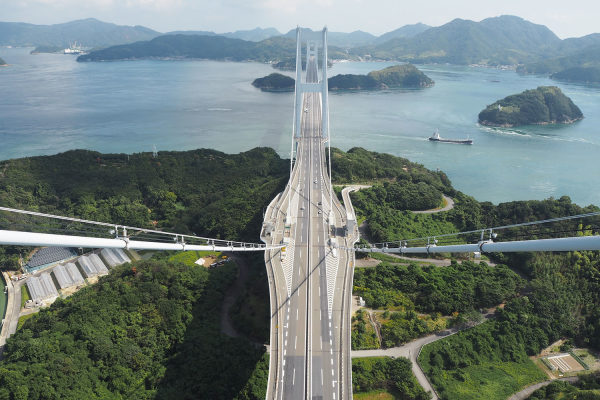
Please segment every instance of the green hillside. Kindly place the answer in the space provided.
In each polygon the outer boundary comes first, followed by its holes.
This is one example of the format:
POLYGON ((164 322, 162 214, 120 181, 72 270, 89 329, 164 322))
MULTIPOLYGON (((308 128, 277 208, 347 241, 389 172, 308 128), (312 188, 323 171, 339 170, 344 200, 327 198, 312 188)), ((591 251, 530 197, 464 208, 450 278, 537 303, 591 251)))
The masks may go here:
POLYGON ((509 96, 492 104, 487 106, 479 115, 479 123, 484 125, 509 127, 518 125, 539 124, 571 123, 584 118, 581 110, 573 103, 571 99, 564 95, 558 87, 542 87, 531 90, 527 90, 519 94, 509 96))
POLYGON ((518 67, 517 71, 521 73, 536 74, 553 74, 565 70, 573 68, 592 67, 600 67, 600 45, 596 44, 570 54, 557 57, 550 58, 536 62, 528 63, 518 67))
POLYGON ((396 38, 378 45, 359 48, 351 52, 363 56, 367 55, 379 59, 386 59, 406 61, 415 63, 438 62, 446 62, 456 64, 469 64, 480 63, 493 65, 502 64, 516 64, 535 59, 540 56, 547 54, 548 50, 561 43, 560 39, 545 26, 537 25, 514 16, 500 16, 502 17, 489 18, 479 22, 457 19, 441 26, 428 29, 412 37, 396 38))
POLYGON ((595 67, 579 67, 569 68, 551 75, 552 79, 571 82, 590 83, 600 83, 600 65, 595 67))
MULTIPOLYGON (((178 34, 160 36, 148 41, 142 41, 124 45, 114 46, 92 52, 78 57, 77 61, 103 61, 149 59, 200 59, 267 62, 285 61, 295 59, 296 49, 296 44, 294 39, 279 36, 256 42, 219 36, 191 35, 178 34)), ((344 58, 345 54, 333 48, 328 53, 330 59, 344 58)))

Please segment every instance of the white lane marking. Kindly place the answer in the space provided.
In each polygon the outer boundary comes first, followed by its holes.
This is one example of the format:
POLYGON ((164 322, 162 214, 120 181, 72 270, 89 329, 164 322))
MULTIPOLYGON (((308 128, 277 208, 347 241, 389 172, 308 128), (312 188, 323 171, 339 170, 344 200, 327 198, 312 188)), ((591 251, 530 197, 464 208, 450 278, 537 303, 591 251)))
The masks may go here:
POLYGON ((297 320, 298 320, 299 313, 299 309, 297 309, 296 321, 297 320))
POLYGON ((284 346, 287 346, 287 338, 284 342, 284 346))
POLYGON ((298 337, 297 335, 295 338, 295 344, 294 348, 296 349, 297 345, 297 341, 298 337))
POLYGON ((322 312, 320 308, 319 312, 320 320, 323 318, 321 318, 322 316, 322 312))
POLYGON ((320 336, 320 348, 322 351, 322 336, 320 336))
POLYGON ((319 298, 321 295, 320 290, 320 286, 318 287, 319 293, 319 298))
POLYGON ((295 369, 294 367, 293 374, 293 378, 292 385, 296 384, 295 383, 295 369))
MULTIPOLYGON (((331 361, 330 359, 331 362, 332 367, 333 365, 333 360, 331 357, 331 361)), ((332 371, 332 376, 333 374, 333 369, 332 371)))
POLYGON ((323 386, 323 370, 321 367, 321 383, 323 386))

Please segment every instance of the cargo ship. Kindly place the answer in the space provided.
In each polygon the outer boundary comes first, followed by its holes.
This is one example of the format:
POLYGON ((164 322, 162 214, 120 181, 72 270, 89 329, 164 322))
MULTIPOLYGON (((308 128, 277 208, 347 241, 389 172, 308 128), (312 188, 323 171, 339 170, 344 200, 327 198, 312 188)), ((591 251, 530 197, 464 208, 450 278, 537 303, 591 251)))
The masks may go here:
POLYGON ((429 141, 448 143, 463 144, 473 145, 473 140, 468 138, 466 139, 445 139, 441 137, 440 136, 438 130, 436 130, 434 134, 430 137, 429 136, 429 141))

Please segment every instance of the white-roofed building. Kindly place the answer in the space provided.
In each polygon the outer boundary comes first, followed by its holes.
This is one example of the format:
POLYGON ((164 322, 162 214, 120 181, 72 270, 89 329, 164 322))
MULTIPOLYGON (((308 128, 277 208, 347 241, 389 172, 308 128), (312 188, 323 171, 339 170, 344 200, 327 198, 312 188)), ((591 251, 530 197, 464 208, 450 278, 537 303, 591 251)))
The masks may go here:
POLYGON ((124 262, 120 262, 119 258, 110 250, 112 249, 104 248, 100 253, 100 254, 106 263, 106 264, 112 268, 123 263, 124 262))
POLYGON ((86 256, 90 259, 99 275, 103 275, 108 274, 108 269, 104 263, 98 255, 94 253, 93 253, 86 256))
POLYGON ((44 301, 48 300, 53 301, 58 297, 58 293, 55 285, 49 273, 45 272, 47 273, 42 273, 39 277, 33 276, 28 279, 27 284, 28 289, 31 296, 32 300, 37 301, 44 301))
POLYGON ((89 259, 86 257, 79 257, 78 262, 82 270, 83 274, 86 278, 90 278, 98 275, 98 273, 96 269, 89 259))
POLYGON ((83 256, 78 259, 79 264, 81 267, 84 275, 89 278, 99 275, 104 275, 108 273, 108 270, 97 255, 91 254, 87 256, 83 256))
POLYGON ((73 263, 68 263, 64 265, 59 265, 53 269, 53 273, 59 285, 59 289, 66 289, 75 286, 80 285, 84 283, 83 277, 77 268, 73 263))
POLYGON ((127 263, 132 261, 130 259, 123 249, 111 249, 113 252, 121 262, 122 263, 127 263))

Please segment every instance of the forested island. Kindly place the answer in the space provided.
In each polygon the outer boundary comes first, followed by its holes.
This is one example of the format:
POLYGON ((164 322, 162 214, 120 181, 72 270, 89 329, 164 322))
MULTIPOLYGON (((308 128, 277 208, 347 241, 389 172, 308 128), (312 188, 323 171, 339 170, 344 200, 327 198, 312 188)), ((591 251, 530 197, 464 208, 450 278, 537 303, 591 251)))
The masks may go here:
MULTIPOLYGON (((200 59, 242 61, 252 61, 276 63, 282 60, 289 60, 295 58, 296 44, 294 39, 282 36, 278 36, 255 42, 215 35, 170 34, 160 36, 148 41, 142 41, 109 47, 104 49, 96 50, 76 58, 80 62, 128 60, 151 59, 200 59)), ((346 53, 334 47, 329 47, 328 52, 329 59, 344 59, 348 57, 346 53)))
MULTIPOLYGON (((269 358, 247 338, 262 344, 268 339, 269 315, 267 279, 262 255, 243 256, 250 274, 229 315, 241 337, 232 339, 220 331, 220 309, 225 293, 237 275, 236 263, 212 270, 196 266, 177 254, 159 253, 149 260, 123 265, 93 284, 39 312, 9 339, 0 366, 0 398, 47 399, 50 392, 71 398, 195 398, 200 393, 207 398, 264 399, 269 358)), ((386 345, 396 345, 430 331, 449 314, 459 323, 479 308, 506 302, 488 322, 423 348, 420 361, 436 390, 444 397, 457 398, 457 389, 472 395, 483 387, 501 390, 493 400, 541 377, 528 357, 561 336, 596 350, 600 348, 600 255, 596 252, 575 252, 563 254, 495 254, 496 267, 466 261, 443 269, 409 262, 402 266, 388 258, 375 268, 356 271, 354 292, 363 295, 369 307, 390 310, 383 332, 386 345)), ((0 205, 123 224, 223 238, 255 241, 262 224, 262 209, 285 187, 289 177, 289 163, 270 148, 258 148, 235 155, 207 149, 179 152, 127 154, 107 154, 77 150, 55 155, 0 161, 0 205)), ((598 207, 578 207, 567 197, 537 201, 518 201, 499 204, 479 201, 454 189, 446 175, 400 157, 354 148, 346 152, 332 148, 333 183, 368 183, 373 186, 351 195, 359 220, 367 220, 366 232, 372 241, 404 239, 598 211, 598 207), (442 193, 456 201, 453 210, 434 214, 416 214, 411 211, 440 205, 442 193)), ((385 390, 403 399, 423 400, 428 398, 412 377, 408 359, 353 359, 353 386, 355 393, 385 390)), ((498 241, 522 237, 525 233, 539 237, 598 234, 598 219, 589 218, 582 220, 568 220, 530 232, 527 226, 499 236, 498 241)), ((4 246, 0 255, 0 266, 14 268, 14 257, 23 248, 4 246)), ((362 340, 353 333, 353 344, 362 340)))
POLYGON ((0 66, 4 66, 8 64, 1 58, 0 59, 0 66))
POLYGON ((403 64, 388 67, 377 71, 373 71, 366 75, 342 74, 329 78, 329 90, 333 91, 340 90, 373 90, 393 88, 421 88, 433 86, 435 82, 411 64, 403 64))
POLYGON ((51 45, 41 45, 36 47, 29 53, 31 54, 52 53, 63 53, 64 51, 64 47, 51 45))
MULTIPOLYGON (((343 74, 339 74, 328 79, 329 91, 351 90, 377 90, 393 88, 423 88, 432 86, 435 82, 411 64, 405 64, 403 65, 391 66, 381 70, 371 72, 367 75, 343 74)), ((295 80, 285 75, 277 73, 273 73, 265 77, 254 80, 251 84, 263 91, 274 92, 284 92, 293 91, 295 87, 295 80)))
POLYGON ((488 126, 511 127, 520 125, 539 124, 567 124, 572 123, 583 118, 582 112, 573 102, 570 98, 563 94, 559 87, 552 86, 542 86, 535 89, 527 90, 519 94, 509 96, 492 104, 487 106, 484 110, 479 113, 479 123, 488 126))
POLYGON ((253 86, 260 89, 261 91, 272 92, 285 92, 294 91, 295 87, 295 80, 288 76, 278 73, 273 73, 265 77, 255 79, 252 83, 253 86))

